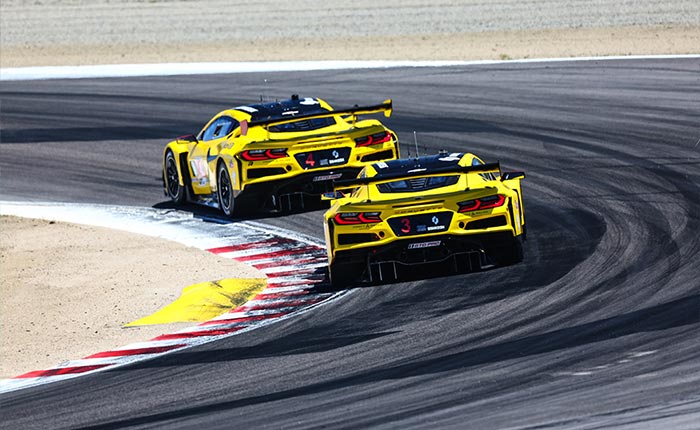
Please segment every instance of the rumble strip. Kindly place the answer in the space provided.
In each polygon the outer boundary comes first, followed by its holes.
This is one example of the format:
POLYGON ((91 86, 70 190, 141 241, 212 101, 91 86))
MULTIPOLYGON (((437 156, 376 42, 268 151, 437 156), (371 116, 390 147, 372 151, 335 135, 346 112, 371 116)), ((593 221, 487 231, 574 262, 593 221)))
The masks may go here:
POLYGON ((53 368, 33 371, 0 382, 0 393, 70 378, 113 368, 202 344, 247 331, 302 313, 341 296, 346 292, 318 292, 325 282, 326 250, 313 239, 288 231, 249 221, 229 222, 217 218, 197 217, 187 212, 146 208, 69 204, 0 202, 0 214, 20 216, 113 228, 171 240, 211 252, 225 258, 233 259, 257 268, 268 277, 268 286, 250 301, 213 319, 174 333, 162 335, 145 342, 132 344, 113 350, 100 352, 80 359, 65 362, 53 368))

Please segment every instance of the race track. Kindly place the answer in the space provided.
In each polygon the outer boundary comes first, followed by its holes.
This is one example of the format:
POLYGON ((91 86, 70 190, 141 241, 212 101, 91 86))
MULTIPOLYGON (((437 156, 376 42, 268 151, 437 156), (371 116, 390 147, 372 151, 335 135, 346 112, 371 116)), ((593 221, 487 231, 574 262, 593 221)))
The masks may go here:
MULTIPOLYGON (((514 64, 462 67, 20 82, 0 82, 2 110, 0 199, 105 203, 144 206, 166 206, 160 184, 160 153, 168 138, 197 131, 204 121, 221 109, 266 97, 320 96, 339 107, 394 98, 395 113, 386 123, 400 134, 404 156, 416 130, 421 153, 469 151, 528 175, 523 184, 528 234, 524 264, 469 275, 359 289, 332 304, 286 321, 136 365, 0 395, 3 429, 82 428, 365 428, 582 429, 697 428, 700 421, 700 78, 700 59, 681 59, 514 64)), ((260 221, 322 238, 321 211, 277 217, 261 217, 260 221)))

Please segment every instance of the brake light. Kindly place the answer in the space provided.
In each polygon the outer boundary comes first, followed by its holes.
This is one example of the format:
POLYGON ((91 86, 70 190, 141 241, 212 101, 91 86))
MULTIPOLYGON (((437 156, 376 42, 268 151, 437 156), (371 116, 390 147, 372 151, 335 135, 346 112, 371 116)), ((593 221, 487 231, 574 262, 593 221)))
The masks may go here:
POLYGON ((283 158, 288 156, 286 148, 280 148, 278 149, 266 149, 247 150, 240 153, 240 157, 246 161, 261 161, 265 160, 283 158))
POLYGON ((378 133, 358 138, 355 139, 356 146, 360 147, 383 143, 387 142, 391 140, 391 136, 389 132, 384 131, 379 133, 378 133))
POLYGON ((458 212, 462 213, 467 212, 486 209, 489 209, 502 206, 505 202, 505 196, 501 195, 493 195, 491 196, 483 197, 476 199, 460 202, 458 204, 459 208, 458 212))
POLYGON ((380 217, 380 212, 368 212, 364 213, 350 212, 343 212, 337 214, 334 218, 335 222, 339 225, 347 225, 362 224, 377 223, 383 221, 380 217))

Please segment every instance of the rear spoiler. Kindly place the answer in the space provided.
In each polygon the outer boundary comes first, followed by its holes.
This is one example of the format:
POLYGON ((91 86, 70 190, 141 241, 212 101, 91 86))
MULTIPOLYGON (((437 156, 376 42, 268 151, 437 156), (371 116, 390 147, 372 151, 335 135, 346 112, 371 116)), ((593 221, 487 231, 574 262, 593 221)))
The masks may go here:
POLYGON ((334 188, 339 188, 343 187, 350 188, 350 187, 375 183, 396 179, 416 177, 429 175, 455 173, 466 173, 489 172, 498 171, 500 174, 500 162, 488 163, 482 165, 468 166, 461 166, 457 165, 435 168, 429 170, 418 167, 413 171, 406 173, 397 173, 365 178, 357 178, 333 181, 334 188))
POLYGON ((342 116, 349 115, 353 116, 353 124, 357 115, 365 115, 383 112, 385 117, 390 117, 393 110, 392 101, 393 100, 389 99, 380 104, 362 107, 358 106, 346 109, 315 113, 289 117, 290 118, 271 118, 258 120, 249 122, 245 120, 241 122, 241 132, 244 137, 247 133, 248 128, 253 127, 266 127, 265 126, 290 123, 306 119, 330 117, 340 115, 342 116))

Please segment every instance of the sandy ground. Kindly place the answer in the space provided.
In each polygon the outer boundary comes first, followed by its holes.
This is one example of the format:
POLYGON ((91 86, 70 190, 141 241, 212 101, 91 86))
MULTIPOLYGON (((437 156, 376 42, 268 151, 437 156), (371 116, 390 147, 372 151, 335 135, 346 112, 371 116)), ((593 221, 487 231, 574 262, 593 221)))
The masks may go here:
POLYGON ((237 2, 222 0, 187 1, 183 0, 3 0, 0 4, 0 67, 56 65, 208 61, 333 60, 465 60, 643 54, 687 54, 700 52, 700 3, 696 0, 598 0, 594 2, 571 0, 503 0, 487 2, 480 0, 386 0, 380 3, 370 0, 359 0, 345 4, 313 0, 237 2))
MULTIPOLYGON (((341 4, 308 0, 289 2, 261 0, 252 3, 217 0, 1 0, 0 5, 0 67, 208 61, 337 60, 445 60, 500 59, 646 54, 700 54, 700 3, 696 0, 598 0, 594 2, 559 0, 485 2, 481 0, 388 0, 379 3, 369 0, 341 4)), ((0 220, 1 323, 0 377, 10 376, 174 331, 176 326, 122 329, 120 325, 150 313, 173 300, 185 285, 239 275, 249 277, 260 276, 240 265, 203 252, 163 241, 95 228, 4 217, 0 220)))
POLYGON ((108 229, 12 217, 0 217, 0 271, 2 275, 0 302, 0 334, 3 342, 0 351, 0 378, 15 376, 23 372, 50 367, 67 360, 145 340, 195 324, 188 323, 122 328, 125 324, 150 314, 175 300, 183 288, 197 283, 228 278, 265 278, 258 270, 197 249, 171 242, 108 229))

